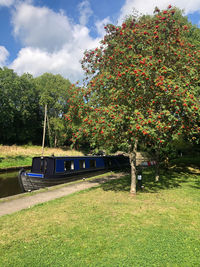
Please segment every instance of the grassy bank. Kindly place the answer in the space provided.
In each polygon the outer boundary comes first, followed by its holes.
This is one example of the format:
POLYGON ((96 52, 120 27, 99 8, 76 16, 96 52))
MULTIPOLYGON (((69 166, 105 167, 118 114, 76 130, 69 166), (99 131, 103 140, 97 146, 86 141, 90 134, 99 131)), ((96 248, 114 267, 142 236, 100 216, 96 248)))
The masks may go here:
POLYGON ((99 188, 87 190, 64 198, 58 199, 8 216, 0 217, 0 266, 199 266, 200 258, 200 233, 200 178, 198 174, 193 173, 192 168, 188 171, 179 169, 179 171, 170 170, 161 172, 161 178, 159 183, 153 182, 153 170, 149 169, 144 172, 144 180, 145 190, 141 192, 134 198, 129 195, 130 176, 101 185, 99 188))
MULTIPOLYGON (((41 152, 42 152, 41 146, 15 146, 17 145, 10 146, 6 146, 0 145, 0 169, 12 167, 25 166, 31 165, 32 161, 32 157, 37 156, 41 156, 41 152)), ((77 155, 82 155, 82 153, 74 150, 55 148, 45 148, 44 150, 44 154, 45 156, 49 156, 53 154, 56 156, 61 156, 72 155, 76 156, 77 155)))

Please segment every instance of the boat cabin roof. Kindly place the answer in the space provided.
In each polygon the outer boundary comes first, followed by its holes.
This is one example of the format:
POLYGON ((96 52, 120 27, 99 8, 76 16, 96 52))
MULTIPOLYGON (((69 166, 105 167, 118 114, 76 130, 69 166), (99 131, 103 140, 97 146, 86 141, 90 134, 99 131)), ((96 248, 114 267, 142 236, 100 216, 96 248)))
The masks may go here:
POLYGON ((115 157, 113 158, 120 157, 124 157, 123 155, 111 156, 100 156, 93 155, 89 156, 40 156, 42 157, 36 156, 38 157, 33 157, 33 159, 39 158, 42 159, 66 159, 64 158, 69 159, 71 158, 76 159, 80 159, 95 158, 104 158, 108 157, 110 158, 115 157))

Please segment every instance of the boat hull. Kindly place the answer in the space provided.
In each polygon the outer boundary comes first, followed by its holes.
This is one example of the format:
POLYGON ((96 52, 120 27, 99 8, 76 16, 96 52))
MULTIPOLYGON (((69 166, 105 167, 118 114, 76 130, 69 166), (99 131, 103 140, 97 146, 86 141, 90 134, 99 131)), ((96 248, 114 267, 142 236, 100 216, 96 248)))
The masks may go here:
POLYGON ((77 180, 88 178, 92 176, 102 174, 107 172, 109 170, 102 169, 96 170, 92 172, 92 171, 76 173, 69 174, 61 177, 62 176, 58 176, 53 178, 46 178, 30 176, 26 171, 22 169, 19 173, 18 178, 20 186, 23 192, 29 192, 35 190, 41 189, 42 188, 49 187, 65 183, 77 180))

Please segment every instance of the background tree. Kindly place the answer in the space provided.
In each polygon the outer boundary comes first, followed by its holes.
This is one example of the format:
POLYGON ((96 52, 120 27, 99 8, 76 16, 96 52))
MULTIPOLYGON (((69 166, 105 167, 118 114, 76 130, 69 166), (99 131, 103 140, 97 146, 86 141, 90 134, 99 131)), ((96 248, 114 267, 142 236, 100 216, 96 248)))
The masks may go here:
POLYGON ((13 71, 6 68, 2 69, 0 69, 0 126, 1 130, 0 132, 1 142, 10 142, 8 141, 12 139, 13 132, 11 131, 10 130, 14 121, 14 117, 15 103, 18 96, 15 82, 17 78, 17 76, 13 71))
POLYGON ((58 139, 61 146, 62 140, 64 143, 65 131, 64 130, 65 126, 65 122, 63 118, 63 114, 67 111, 67 107, 68 89, 71 84, 69 80, 64 78, 60 75, 54 75, 49 73, 45 73, 37 78, 35 78, 36 85, 40 98, 39 102, 43 110, 45 105, 47 105, 48 113, 47 111, 48 117, 48 125, 49 141, 51 146, 58 146, 58 139))
POLYGON ((0 137, 1 143, 6 144, 11 144, 16 143, 21 144, 30 142, 37 143, 41 132, 41 124, 42 120, 41 115, 39 108, 39 99, 35 87, 32 76, 28 74, 25 74, 20 77, 12 70, 7 68, 2 68, 4 69, 0 69, 0 126, 1 130, 0 133, 0 137))
POLYGON ((16 125, 16 133, 18 136, 22 136, 21 141, 20 143, 24 144, 25 143, 30 143, 28 142, 35 144, 41 143, 41 139, 43 115, 40 108, 39 101, 39 96, 35 86, 34 79, 31 75, 27 73, 19 77, 19 86, 21 87, 21 91, 19 95, 20 96, 21 108, 20 112, 21 116, 21 125, 16 125))
POLYGON ((73 141, 76 142, 84 138, 88 138, 93 146, 103 146, 110 149, 119 149, 128 152, 131 166, 131 193, 136 194, 136 154, 138 141, 151 145, 157 151, 171 141, 175 135, 185 134, 191 140, 199 135, 199 108, 198 91, 200 64, 199 65, 200 51, 187 39, 190 29, 182 18, 180 11, 169 6, 167 10, 160 11, 157 7, 153 16, 130 17, 120 26, 109 25, 105 26, 107 33, 102 41, 101 47, 86 52, 82 62, 86 75, 85 86, 72 92, 70 100, 70 109, 65 119, 76 122, 76 130, 73 134, 73 141))
POLYGON ((30 143, 37 144, 41 144, 42 138, 42 129, 44 117, 43 111, 45 103, 48 105, 48 114, 49 136, 52 145, 63 145, 68 135, 68 128, 63 118, 63 113, 67 111, 67 107, 66 103, 68 91, 67 90, 70 85, 70 82, 59 75, 55 75, 47 73, 37 78, 33 78, 31 74, 23 74, 22 76, 18 76, 12 69, 4 68, 0 68, 0 142, 3 144, 25 144, 30 143))

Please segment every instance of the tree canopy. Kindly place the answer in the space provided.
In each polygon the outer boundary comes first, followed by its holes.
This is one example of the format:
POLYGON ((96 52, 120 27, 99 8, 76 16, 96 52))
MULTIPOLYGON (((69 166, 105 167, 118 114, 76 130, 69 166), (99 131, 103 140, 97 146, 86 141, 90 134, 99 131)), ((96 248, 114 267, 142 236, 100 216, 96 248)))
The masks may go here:
POLYGON ((68 79, 64 79, 63 76, 46 73, 34 79, 31 74, 23 74, 22 76, 18 76, 12 69, 4 68, 0 68, 0 140, 1 144, 25 144, 29 143, 37 144, 41 144, 42 140, 42 128, 44 117, 43 109, 46 103, 48 106, 48 116, 49 120, 48 124, 51 130, 49 133, 49 138, 53 146, 54 143, 61 145, 65 142, 68 130, 67 126, 63 117, 63 113, 67 112, 67 107, 66 103, 68 96, 68 89, 71 84, 68 79))
POLYGON ((0 69, 0 127, 1 129, 0 133, 0 137, 1 143, 5 144, 20 143, 26 143, 31 142, 36 143, 39 141, 37 136, 40 136, 40 126, 42 118, 41 113, 39 109, 39 100, 37 92, 34 83, 32 75, 25 74, 20 77, 12 70, 7 68, 2 68, 4 69, 0 69))
POLYGON ((49 73, 45 73, 35 79, 36 87, 38 89, 38 93, 40 97, 39 102, 43 110, 45 105, 47 105, 48 113, 48 127, 49 139, 51 146, 56 146, 63 143, 66 138, 66 129, 67 125, 65 125, 65 121, 63 118, 63 114, 66 113, 68 107, 67 103, 69 87, 71 86, 70 80, 63 78, 60 74, 54 75, 49 73))
POLYGON ((107 33, 101 42, 101 46, 93 50, 86 51, 82 63, 86 76, 85 85, 74 90, 70 99, 70 109, 65 119, 75 122, 73 138, 74 143, 87 137, 93 146, 103 146, 110 149, 119 149, 128 152, 132 169, 132 179, 131 192, 136 193, 136 157, 137 143, 141 141, 158 148, 165 145, 172 140, 174 136, 184 134, 192 140, 199 137, 199 101, 198 96, 200 63, 200 50, 191 39, 191 26, 187 23, 178 9, 170 7, 161 11, 156 7, 154 16, 128 17, 121 26, 115 26, 110 24, 105 27, 107 33))

